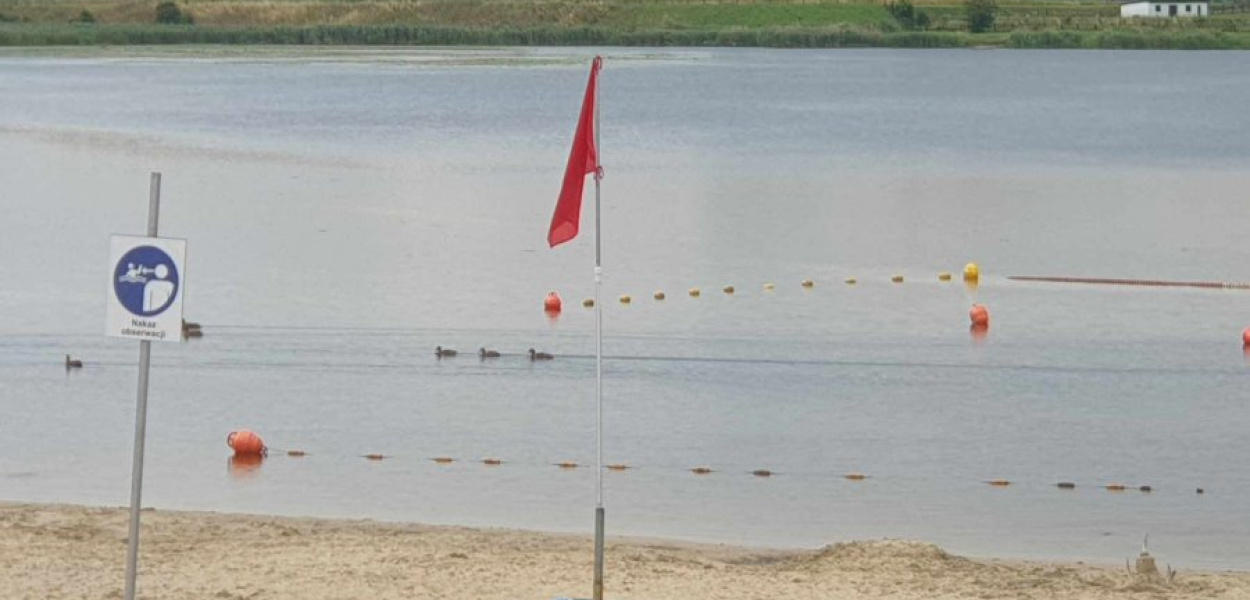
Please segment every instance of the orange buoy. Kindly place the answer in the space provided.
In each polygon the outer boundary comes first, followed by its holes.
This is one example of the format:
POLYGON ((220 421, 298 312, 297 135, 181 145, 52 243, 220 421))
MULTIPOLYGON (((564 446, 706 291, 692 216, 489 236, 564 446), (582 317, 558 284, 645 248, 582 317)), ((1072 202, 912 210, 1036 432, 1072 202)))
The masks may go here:
POLYGON ((229 433, 227 437, 227 445, 234 450, 235 455, 263 455, 268 451, 262 440, 255 432, 247 430, 237 430, 229 433))
POLYGON ((502 464, 502 460, 495 458, 487 458, 482 460, 483 464, 491 466, 497 466, 502 464))
POLYGON ((449 464, 454 462, 454 459, 450 457, 436 457, 432 459, 434 463, 443 464, 449 464))
POLYGON ((1106 490, 1115 492, 1124 491, 1128 487, 1123 484, 1109 484, 1105 486, 1106 490))
POLYGON ((1250 346, 1250 327, 1243 330, 1243 346, 1250 346))
POLYGON ((867 476, 861 473, 856 472, 852 472, 845 475, 844 476, 845 479, 853 481, 861 481, 867 478, 867 476))
POLYGON ((710 474, 714 471, 709 467, 697 467, 690 469, 691 473, 698 475, 703 475, 710 474))
POLYGON ((551 313, 559 313, 562 309, 562 300, 556 291, 551 291, 544 301, 544 311, 551 313))
POLYGON ((306 455, 306 452, 302 450, 288 450, 287 455, 291 457, 302 457, 306 455))
POLYGON ((559 468, 564 469, 573 469, 579 466, 576 462, 567 461, 565 462, 561 462, 556 464, 559 468))
POLYGON ((1005 487, 1011 485, 1011 483, 1009 480, 999 479, 987 481, 989 485, 997 487, 1005 487))
POLYGON ((622 464, 610 464, 605 466, 608 470, 617 471, 622 471, 626 470, 630 468, 628 465, 622 464))
POLYGON ((976 327, 988 327, 989 323, 989 316, 988 309, 983 305, 974 303, 969 312, 969 316, 973 326, 976 327))
POLYGON ((382 460, 386 457, 383 454, 367 454, 363 456, 369 460, 378 461, 382 460))

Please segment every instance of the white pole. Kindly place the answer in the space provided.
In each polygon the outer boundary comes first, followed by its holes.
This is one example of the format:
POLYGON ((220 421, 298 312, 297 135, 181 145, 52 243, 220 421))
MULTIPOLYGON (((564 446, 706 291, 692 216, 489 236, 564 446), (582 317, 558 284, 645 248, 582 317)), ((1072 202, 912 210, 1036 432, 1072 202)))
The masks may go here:
MULTIPOLYGON (((150 359, 150 341, 142 340, 140 344, 140 363, 138 385, 133 461, 128 543, 124 600, 135 600, 140 528, 141 500, 149 377, 150 359)), ((149 212, 147 230, 147 236, 156 237, 158 232, 161 174, 153 172, 151 176, 149 212)))
POLYGON ((600 181, 602 177, 602 155, 599 140, 599 102, 597 81, 594 102, 594 126, 596 157, 598 163, 594 178, 595 182, 595 271, 596 343, 596 386, 597 418, 596 437, 597 449, 596 472, 595 549, 593 600, 603 600, 604 542, 605 512, 603 502, 603 419, 602 344, 602 303, 600 297, 602 280, 601 245, 601 218, 602 214, 600 190, 600 181))

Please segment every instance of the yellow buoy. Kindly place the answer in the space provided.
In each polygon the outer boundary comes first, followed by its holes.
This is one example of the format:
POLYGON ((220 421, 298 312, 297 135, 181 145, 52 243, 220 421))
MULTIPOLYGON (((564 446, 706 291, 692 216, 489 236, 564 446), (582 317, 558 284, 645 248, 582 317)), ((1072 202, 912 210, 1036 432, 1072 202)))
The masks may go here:
POLYGON ((905 278, 901 275, 894 275, 891 279, 892 282, 897 283, 903 283, 905 278))
POLYGON ((582 305, 587 308, 591 308, 595 306, 595 301, 592 299, 587 299, 583 300, 582 305))
POLYGON ((734 286, 730 285, 723 288, 723 292, 726 294, 732 294, 736 291, 735 290, 734 286))
POLYGON ((771 283, 766 283, 763 285, 763 289, 769 291, 771 291, 775 289, 775 284, 770 282, 771 283))
POLYGON ((967 281, 974 282, 979 280, 979 266, 975 263, 969 263, 964 267, 963 276, 964 280, 967 281))
POLYGON ((843 282, 848 285, 853 285, 857 283, 857 279, 852 277, 853 278, 846 278, 843 282))
POLYGON ((663 300, 667 297, 663 291, 657 291, 653 294, 653 298, 656 300, 663 300))
POLYGON ((810 279, 803 279, 801 283, 802 287, 806 288, 810 288, 814 287, 814 281, 810 279))
POLYGON ((690 288, 688 292, 688 294, 692 297, 698 297, 701 295, 701 291, 699 288, 695 287, 696 288, 690 288))
POLYGON ((632 297, 628 294, 620 296, 619 302, 623 304, 630 304, 632 301, 632 297))
POLYGON ((938 274, 938 279, 941 281, 950 281, 952 278, 952 274, 948 272, 942 272, 938 274))

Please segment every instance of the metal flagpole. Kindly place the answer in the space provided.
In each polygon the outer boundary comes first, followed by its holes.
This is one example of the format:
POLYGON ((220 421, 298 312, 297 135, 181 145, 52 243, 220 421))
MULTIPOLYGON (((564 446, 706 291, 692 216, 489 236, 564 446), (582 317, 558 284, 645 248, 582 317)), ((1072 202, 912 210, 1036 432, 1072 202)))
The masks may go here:
POLYGON ((593 600, 603 600, 604 542, 605 512, 603 502, 603 419, 602 346, 602 305, 600 297, 602 278, 601 247, 601 218, 602 214, 600 190, 600 182, 602 177, 601 150, 599 142, 599 103, 597 79, 594 101, 594 130, 597 167, 595 174, 595 260, 596 354, 596 385, 597 419, 596 437, 597 449, 596 472, 595 549, 593 600))
MULTIPOLYGON (((145 438, 150 360, 150 340, 141 340, 134 447, 132 471, 132 482, 125 586, 124 591, 124 600, 135 600, 140 528, 142 478, 143 474, 145 438)), ((161 174, 154 171, 151 175, 149 211, 147 229, 147 237, 156 237, 158 232, 161 174)))

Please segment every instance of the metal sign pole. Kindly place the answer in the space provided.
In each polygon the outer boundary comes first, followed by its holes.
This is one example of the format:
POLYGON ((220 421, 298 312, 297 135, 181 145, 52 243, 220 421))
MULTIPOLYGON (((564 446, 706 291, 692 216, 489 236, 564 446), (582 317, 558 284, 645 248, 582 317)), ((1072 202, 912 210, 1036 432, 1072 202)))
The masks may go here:
MULTIPOLYGON (((149 378, 150 358, 150 341, 143 339, 140 343, 140 363, 139 370, 132 475, 128 544, 124 600, 135 600, 140 528, 141 500, 149 378)), ((148 213, 147 236, 156 237, 158 232, 161 174, 154 172, 151 176, 149 214, 148 213)))

